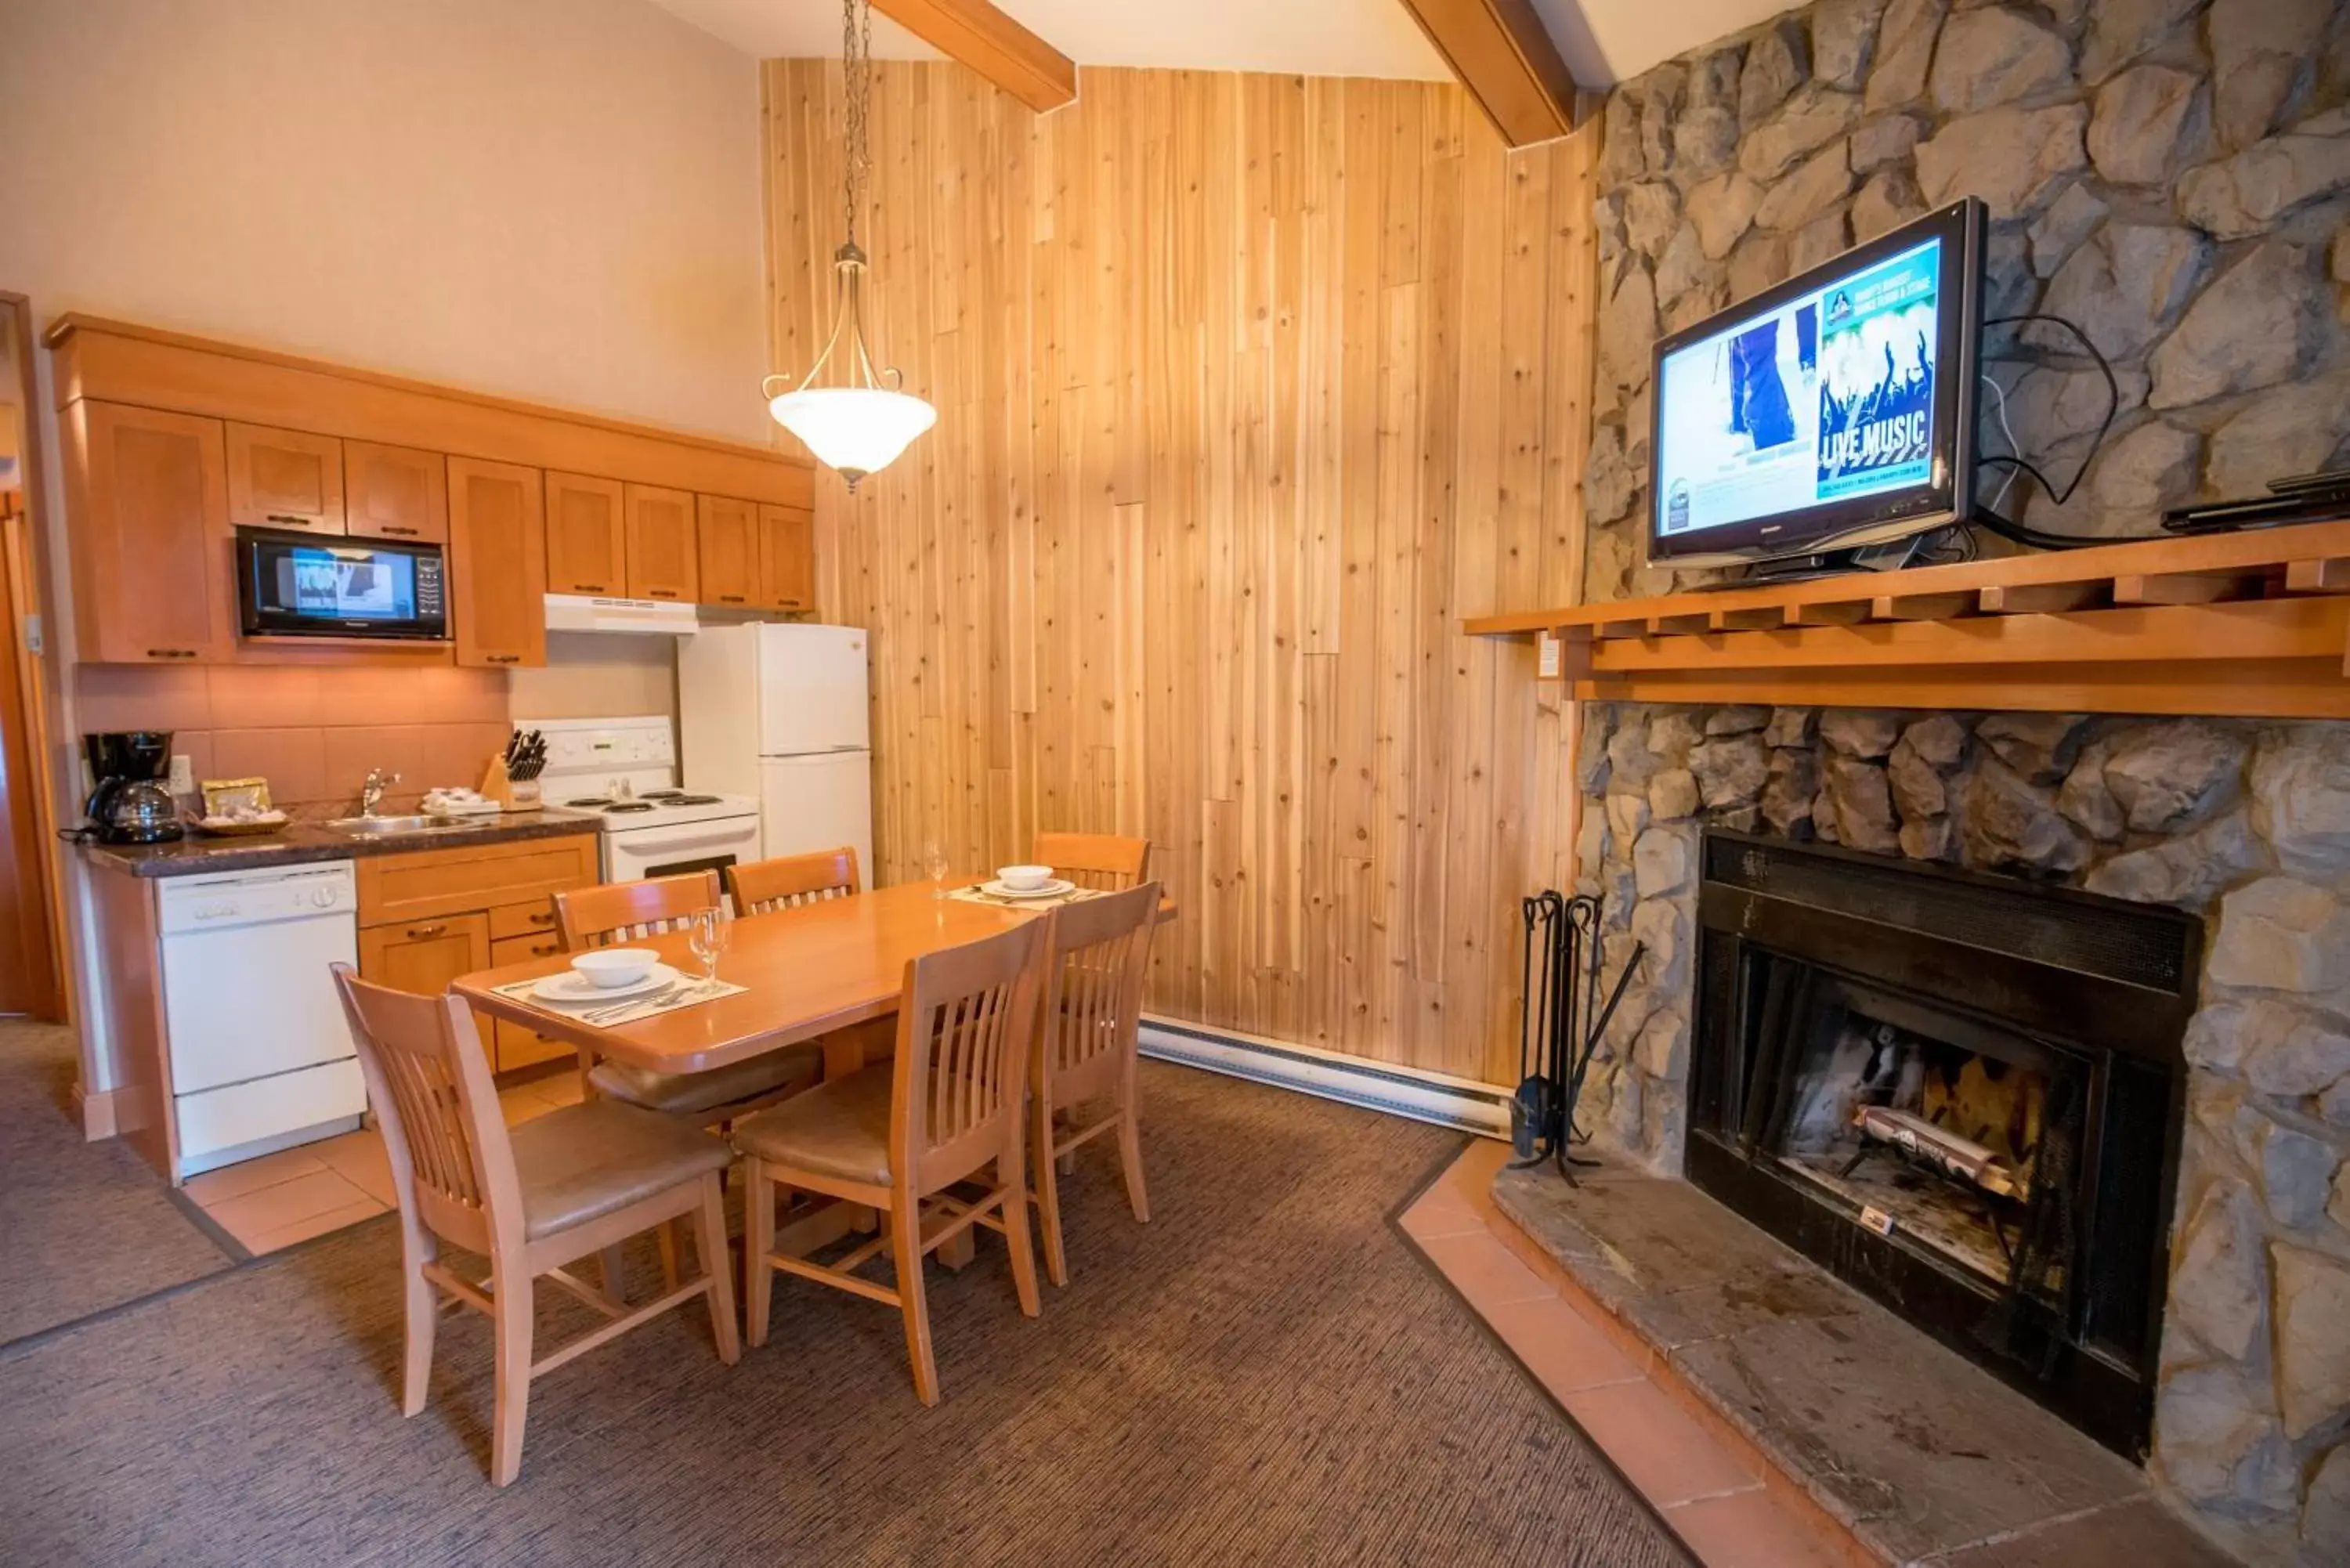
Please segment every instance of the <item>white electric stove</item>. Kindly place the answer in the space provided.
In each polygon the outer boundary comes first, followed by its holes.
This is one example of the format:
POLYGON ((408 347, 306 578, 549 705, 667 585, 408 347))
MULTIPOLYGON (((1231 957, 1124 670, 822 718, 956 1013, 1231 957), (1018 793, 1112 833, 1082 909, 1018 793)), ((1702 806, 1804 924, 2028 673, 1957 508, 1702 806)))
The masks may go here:
POLYGON ((515 732, 539 731, 546 742, 546 761, 539 781, 544 805, 599 812, 601 815, 601 874, 607 882, 630 881, 755 861, 762 854, 759 802, 749 796, 686 792, 678 786, 674 731, 669 717, 655 715, 615 719, 515 720, 515 732))

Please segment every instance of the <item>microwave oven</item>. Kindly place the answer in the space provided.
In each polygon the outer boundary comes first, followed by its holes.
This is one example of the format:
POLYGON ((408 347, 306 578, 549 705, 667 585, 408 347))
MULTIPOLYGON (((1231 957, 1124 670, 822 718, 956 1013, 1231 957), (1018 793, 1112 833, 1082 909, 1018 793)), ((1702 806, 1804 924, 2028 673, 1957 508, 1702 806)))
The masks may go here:
POLYGON ((242 527, 235 531, 241 628, 245 636, 303 636, 440 641, 449 638, 444 556, 439 544, 390 541, 242 527))

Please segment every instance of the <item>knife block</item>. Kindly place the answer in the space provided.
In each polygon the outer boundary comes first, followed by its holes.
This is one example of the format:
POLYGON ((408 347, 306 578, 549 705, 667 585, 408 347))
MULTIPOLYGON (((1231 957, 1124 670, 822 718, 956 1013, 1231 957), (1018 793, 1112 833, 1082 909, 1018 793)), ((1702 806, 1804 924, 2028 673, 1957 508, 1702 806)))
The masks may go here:
POLYGON ((515 781, 510 777, 503 753, 492 757, 480 789, 482 795, 498 802, 506 809, 533 809, 541 805, 541 787, 538 780, 515 781))

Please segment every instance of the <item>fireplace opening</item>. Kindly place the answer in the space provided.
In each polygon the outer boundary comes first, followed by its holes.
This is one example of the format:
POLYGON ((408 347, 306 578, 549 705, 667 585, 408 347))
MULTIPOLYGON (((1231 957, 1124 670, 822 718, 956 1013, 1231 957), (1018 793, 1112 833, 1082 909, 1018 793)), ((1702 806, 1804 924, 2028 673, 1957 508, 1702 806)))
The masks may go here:
POLYGON ((2074 1054, 1856 982, 1818 976, 1800 1023, 1784 1035, 1790 1046, 1763 1054, 1741 1141, 1771 1151, 1784 1170, 1856 1209, 1860 1223, 1882 1235, 1902 1232, 1996 1285, 2051 1303, 2062 1301, 2072 1240, 2072 1189, 2089 1074, 2088 1062, 2074 1054))
POLYGON ((1884 861, 1849 851, 1714 832, 1705 842, 1689 1172, 1694 1183, 2119 1451, 2142 1459, 2148 1442, 2170 1202, 2183 1111, 2183 1029, 2190 1013, 2199 928, 2184 914, 2000 878, 1884 861))

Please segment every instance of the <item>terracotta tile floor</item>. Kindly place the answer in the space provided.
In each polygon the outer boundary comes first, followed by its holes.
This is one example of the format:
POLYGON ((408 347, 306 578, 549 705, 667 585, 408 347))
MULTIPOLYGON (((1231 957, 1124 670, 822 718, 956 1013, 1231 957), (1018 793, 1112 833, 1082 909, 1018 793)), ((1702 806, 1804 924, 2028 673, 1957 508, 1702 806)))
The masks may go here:
POLYGON ((1480 1138, 1399 1220, 1404 1231, 1708 1568, 1842 1568, 1873 1562, 1851 1538, 1825 1518, 1744 1444, 1692 1412, 1669 1380, 1653 1376, 1651 1355, 1623 1328, 1578 1299, 1556 1271, 1490 1202, 1489 1183, 1510 1152, 1506 1145, 1480 1138))
MULTIPOLYGON (((390 1211, 397 1202, 380 1134, 370 1127, 348 1134, 226 1167, 189 1179, 182 1188, 186 1195, 251 1254, 261 1255, 390 1211)), ((577 1075, 568 1069, 502 1090, 500 1097, 504 1118, 510 1126, 579 1100, 577 1075)))

